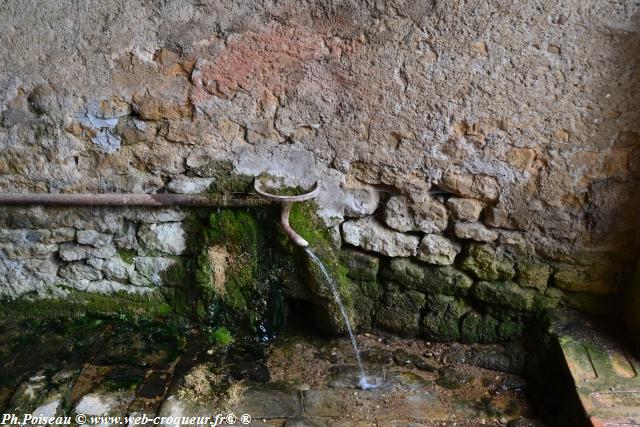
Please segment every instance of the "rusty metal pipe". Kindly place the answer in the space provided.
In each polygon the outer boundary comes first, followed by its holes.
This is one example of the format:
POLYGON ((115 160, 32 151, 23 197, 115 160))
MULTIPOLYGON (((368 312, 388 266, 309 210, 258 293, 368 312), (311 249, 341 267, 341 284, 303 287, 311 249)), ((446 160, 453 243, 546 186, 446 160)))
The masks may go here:
POLYGON ((270 204, 271 200, 246 194, 212 195, 193 195, 162 193, 156 194, 82 194, 78 193, 62 194, 38 193, 16 193, 14 194, 0 194, 0 205, 21 206, 35 205, 52 206, 97 206, 114 207, 118 206, 163 207, 179 206, 194 207, 243 207, 260 206, 270 204))

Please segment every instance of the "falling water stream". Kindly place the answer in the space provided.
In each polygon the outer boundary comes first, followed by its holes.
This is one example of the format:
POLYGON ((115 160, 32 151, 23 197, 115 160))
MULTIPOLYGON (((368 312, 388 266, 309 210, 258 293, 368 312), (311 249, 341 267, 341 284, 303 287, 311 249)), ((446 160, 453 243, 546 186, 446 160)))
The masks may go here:
POLYGON ((357 344, 351 325, 350 321, 337 289, 334 281, 322 262, 321 261, 310 248, 306 247, 305 250, 311 259, 318 267, 323 274, 331 289, 334 297, 339 307, 344 319, 351 341, 360 372, 359 387, 365 390, 376 388, 377 384, 370 384, 367 380, 357 344))

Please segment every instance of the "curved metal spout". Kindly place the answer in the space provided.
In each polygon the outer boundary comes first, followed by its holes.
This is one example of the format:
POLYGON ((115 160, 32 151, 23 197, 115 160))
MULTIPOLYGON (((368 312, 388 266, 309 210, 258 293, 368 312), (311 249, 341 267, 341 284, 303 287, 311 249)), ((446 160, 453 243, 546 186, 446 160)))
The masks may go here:
POLYGON ((292 229, 289 223, 289 216, 292 206, 292 202, 283 202, 282 207, 280 223, 285 233, 295 244, 301 247, 306 247, 310 244, 292 229))
POLYGON ((316 181, 310 192, 300 195, 290 196, 276 195, 266 192, 258 178, 254 182, 254 188, 259 195, 269 200, 282 202, 282 208, 280 222, 284 232, 295 244, 301 247, 306 247, 310 244, 290 227, 289 221, 289 217, 293 202, 305 201, 316 197, 320 189, 319 182, 316 181))

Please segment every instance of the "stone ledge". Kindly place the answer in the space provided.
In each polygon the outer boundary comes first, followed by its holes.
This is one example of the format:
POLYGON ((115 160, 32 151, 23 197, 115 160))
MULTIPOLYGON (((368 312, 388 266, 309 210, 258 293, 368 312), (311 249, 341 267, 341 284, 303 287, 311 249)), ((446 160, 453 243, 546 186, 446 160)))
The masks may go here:
POLYGON ((583 315, 572 312, 570 318, 564 313, 556 314, 553 319, 551 329, 555 336, 574 382, 577 395, 587 417, 594 427, 609 426, 628 426, 640 424, 640 360, 632 355, 630 346, 625 337, 619 337, 619 332, 613 327, 592 320, 583 315))

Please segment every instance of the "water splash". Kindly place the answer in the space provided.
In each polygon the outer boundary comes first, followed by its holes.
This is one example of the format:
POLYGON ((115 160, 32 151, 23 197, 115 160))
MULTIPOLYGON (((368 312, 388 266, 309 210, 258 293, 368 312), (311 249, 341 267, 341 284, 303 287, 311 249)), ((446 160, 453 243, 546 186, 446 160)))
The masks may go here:
POLYGON ((309 247, 305 247, 304 249, 311 259, 318 267, 323 274, 327 283, 329 284, 334 297, 339 307, 345 322, 351 341, 360 372, 360 377, 359 384, 360 388, 366 390, 376 388, 378 384, 373 384, 368 382, 355 337, 351 325, 350 321, 345 308, 343 304, 334 281, 322 262, 309 247))

